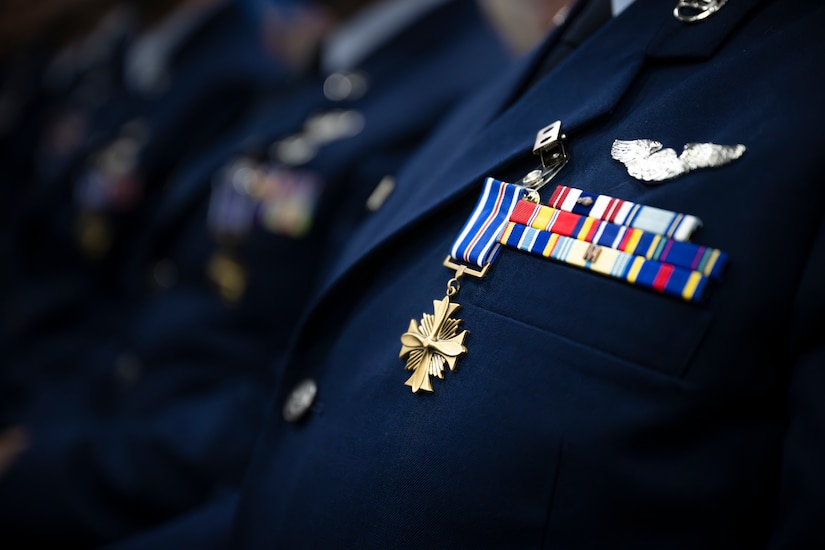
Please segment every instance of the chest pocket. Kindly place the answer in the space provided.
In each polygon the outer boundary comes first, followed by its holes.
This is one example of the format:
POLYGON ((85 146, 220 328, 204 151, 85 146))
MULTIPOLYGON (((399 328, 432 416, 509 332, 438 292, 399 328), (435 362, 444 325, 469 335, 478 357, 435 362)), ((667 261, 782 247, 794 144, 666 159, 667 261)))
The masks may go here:
POLYGON ((539 258, 513 250, 503 250, 485 279, 464 285, 461 292, 463 300, 483 309, 527 324, 574 342, 632 363, 675 376, 682 376, 711 324, 712 314, 706 306, 681 302, 676 299, 570 266, 539 258))

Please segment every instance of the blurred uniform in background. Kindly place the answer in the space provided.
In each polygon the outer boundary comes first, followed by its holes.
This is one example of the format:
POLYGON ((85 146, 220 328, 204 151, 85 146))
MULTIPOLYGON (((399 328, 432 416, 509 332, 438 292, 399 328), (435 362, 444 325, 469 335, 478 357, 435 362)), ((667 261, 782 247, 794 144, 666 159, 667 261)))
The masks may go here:
POLYGON ((134 4, 139 30, 118 56, 104 67, 83 74, 85 79, 53 111, 57 112, 51 124, 40 132, 35 180, 19 183, 30 187, 13 226, 11 258, 3 301, 7 324, 23 337, 76 324, 78 313, 89 309, 92 296, 104 294, 113 285, 110 275, 122 251, 127 248, 134 228, 138 227, 141 213, 151 211, 153 202, 164 186, 166 176, 181 157, 205 146, 236 118, 243 105, 284 78, 284 68, 265 53, 257 27, 247 20, 238 2, 182 0, 176 3, 142 1, 134 4), (90 95, 104 98, 91 108, 77 108, 77 104, 90 95), (116 76, 114 86, 99 86, 101 72, 116 76))
MULTIPOLYGON (((137 403, 129 400, 128 387, 144 374, 130 355, 119 352, 122 330, 129 323, 134 303, 119 285, 119 267, 145 217, 152 212, 167 183, 167 175, 183 155, 196 154, 231 125, 244 107, 288 77, 285 67, 266 50, 259 22, 250 19, 247 5, 240 2, 184 0, 177 2, 135 2, 113 47, 96 50, 98 62, 85 65, 66 61, 68 48, 57 51, 48 67, 78 73, 40 109, 44 125, 35 129, 36 144, 29 153, 34 161, 28 178, 9 178, 19 193, 8 229, 3 264, 4 360, 0 377, 5 395, 3 424, 25 429, 29 447, 0 482, 0 522, 10 541, 32 544, 39 539, 84 545, 106 540, 163 519, 201 498, 223 480, 237 480, 247 453, 243 444, 223 455, 189 445, 184 452, 165 447, 164 436, 175 441, 180 435, 170 426, 158 427, 155 418, 176 405, 151 396, 137 403), (194 454, 207 453, 207 463, 194 468, 185 453, 194 454), (122 460, 140 462, 145 469, 121 468, 122 460), (187 474, 179 478, 167 476, 165 467, 187 474)), ((99 27, 72 47, 106 32, 99 27)), ((54 69, 39 76, 45 80, 55 75, 54 69)))
MULTIPOLYGON (((109 55, 114 55, 113 41, 120 33, 122 26, 116 22, 118 11, 115 0, 76 0, 72 2, 35 3, 27 2, 6 2, 0 9, 0 132, 0 172, 3 192, 23 192, 34 168, 34 154, 39 134, 50 117, 52 108, 65 100, 88 72, 107 66, 109 55)), ((95 97, 106 96, 108 83, 100 80, 101 93, 95 97)), ((9 208, 9 201, 4 195, 3 207, 9 208)), ((115 76, 112 70, 108 77, 115 76)))
POLYGON ((23 258, 10 254, 17 224, 25 198, 37 189, 35 178, 39 145, 46 133, 54 137, 52 143, 57 147, 62 143, 65 149, 76 146, 85 127, 83 122, 117 92, 119 47, 128 30, 127 18, 114 2, 106 0, 85 1, 42 4, 23 3, 4 6, 2 22, 4 77, 0 100, 0 249, 0 286, 3 298, 0 310, 0 353, 4 359, 0 379, 0 426, 7 424, 9 413, 25 399, 20 387, 9 382, 15 373, 10 356, 10 344, 16 337, 17 320, 10 297, 17 291, 10 277, 23 258), (65 124, 55 124, 61 118, 65 124))
MULTIPOLYGON (((12 272, 10 250, 12 236, 24 199, 37 188, 35 174, 44 168, 39 150, 48 150, 59 165, 74 152, 89 128, 89 121, 106 100, 119 96, 119 48, 128 31, 127 15, 111 0, 85 0, 77 2, 21 5, 4 10, 1 34, 8 39, 3 48, 3 80, 0 92, 0 250, 5 261, 0 272, 3 292, 11 292, 9 276, 12 272)), ((16 322, 11 303, 4 298, 0 323, 0 342, 16 322)))
MULTIPOLYGON (((43 239, 88 262, 89 274, 66 260, 78 286, 52 299, 34 316, 47 331, 28 327, 25 339, 16 339, 12 365, 33 390, 33 404, 12 420, 29 430, 30 445, 0 482, 0 523, 4 532, 26 543, 40 539, 88 544, 111 540, 174 515, 237 485, 263 420, 264 405, 271 389, 273 365, 278 363, 318 273, 355 228, 392 192, 393 174, 445 114, 464 97, 509 63, 510 56, 471 0, 394 0, 385 2, 318 2, 324 11, 302 5, 278 13, 284 20, 267 20, 273 29, 295 20, 307 30, 269 42, 295 65, 310 61, 304 76, 272 88, 268 99, 241 117, 227 109, 238 100, 231 78, 251 61, 214 38, 193 49, 203 70, 179 85, 199 92, 183 101, 164 92, 141 124, 121 116, 111 127, 109 140, 97 139, 69 169, 71 185, 71 207, 63 210, 53 187, 45 194, 53 201, 28 227, 54 223, 43 239), (224 116, 239 123, 210 148, 202 138, 224 116), (219 80, 226 95, 208 94, 207 75, 219 80), (203 94, 220 101, 196 110, 203 94), (45 217, 47 210, 67 213, 58 226, 56 217, 45 217), (160 125, 166 113, 177 113, 174 124, 160 125), (179 116, 183 106, 192 117, 179 116)), ((53 269, 54 255, 45 253, 37 270, 23 271, 17 278, 32 294, 16 293, 21 311, 51 287, 66 289, 67 276, 53 269)), ((134 44, 125 51, 127 83, 134 44)), ((155 70, 170 91, 176 81, 155 70)), ((20 251, 30 251, 35 243, 21 241, 20 251)), ((261 80, 273 75, 261 67, 261 80)), ((213 21, 227 23, 223 13, 213 21)))

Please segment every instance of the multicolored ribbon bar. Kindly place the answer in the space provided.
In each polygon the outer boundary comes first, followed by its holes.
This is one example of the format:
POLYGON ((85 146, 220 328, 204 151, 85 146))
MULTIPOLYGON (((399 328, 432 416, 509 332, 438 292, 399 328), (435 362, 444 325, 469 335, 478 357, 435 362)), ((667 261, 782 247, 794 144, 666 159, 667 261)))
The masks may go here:
POLYGON ((260 207, 260 201, 245 192, 241 191, 241 183, 246 179, 254 178, 257 174, 256 167, 250 162, 237 162, 225 168, 213 185, 208 214, 208 223, 211 229, 217 234, 223 236, 246 237, 251 230, 260 207))
POLYGON ((577 188, 558 186, 548 201, 548 205, 558 209, 665 236, 678 241, 688 241, 693 233, 702 225, 701 220, 694 216, 679 213, 626 201, 605 195, 592 194, 577 188))
POLYGON ((721 250, 666 238, 662 235, 609 222, 586 216, 564 211, 548 206, 544 206, 522 199, 516 206, 510 218, 511 222, 577 239, 661 262, 667 263, 693 271, 699 271, 704 275, 716 280, 720 279, 728 256, 721 250))
POLYGON ((507 225, 511 214, 523 194, 524 188, 488 177, 485 182, 483 191, 477 204, 453 245, 450 252, 452 259, 481 267, 494 260, 500 249, 499 238, 507 225))
POLYGON ((305 235, 311 228, 317 203, 322 192, 323 184, 319 177, 312 172, 279 168, 243 159, 230 164, 216 181, 211 197, 208 218, 210 227, 219 235, 241 237, 246 237, 253 227, 262 227, 273 233, 297 238, 305 235))
POLYGON ((600 247, 588 242, 531 227, 513 222, 509 222, 501 236, 500 244, 579 267, 628 282, 632 284, 651 289, 692 302, 698 302, 702 300, 708 285, 708 278, 698 271, 693 271, 610 248, 600 247))

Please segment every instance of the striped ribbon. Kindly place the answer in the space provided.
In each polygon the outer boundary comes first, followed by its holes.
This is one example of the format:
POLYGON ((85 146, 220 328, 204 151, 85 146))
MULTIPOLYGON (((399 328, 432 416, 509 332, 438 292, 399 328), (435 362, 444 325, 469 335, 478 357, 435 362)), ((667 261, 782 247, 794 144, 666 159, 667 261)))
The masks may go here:
POLYGON ((699 271, 704 275, 716 280, 720 279, 728 256, 721 250, 666 238, 662 235, 566 211, 521 200, 512 213, 509 221, 622 251, 627 253, 670 264, 693 271, 699 271))
POLYGON ((298 238, 305 235, 312 226, 315 210, 323 188, 323 183, 318 175, 308 171, 282 169, 246 160, 239 160, 227 166, 216 181, 211 195, 208 220, 210 226, 218 235, 241 237, 246 237, 253 228, 262 227, 272 233, 298 238))
POLYGON ((720 250, 685 242, 702 223, 698 218, 600 195, 590 194, 578 189, 559 186, 549 201, 550 206, 543 206, 521 199, 525 188, 488 177, 480 198, 449 252, 453 260, 482 267, 494 260, 502 245, 575 266, 693 302, 703 301, 710 279, 720 279, 728 256, 720 250))
POLYGON ((580 189, 558 185, 547 204, 551 207, 562 210, 661 235, 679 241, 687 241, 702 224, 701 220, 696 217, 627 201, 604 195, 591 194, 580 189))
POLYGON ((243 162, 236 162, 224 169, 215 182, 210 199, 208 215, 208 223, 210 228, 220 236, 246 237, 251 230, 260 209, 260 202, 248 194, 240 191, 241 185, 244 180, 256 177, 257 173, 256 169, 251 163, 243 162))
POLYGON ((480 198, 469 218, 460 232, 451 249, 450 254, 453 260, 459 261, 483 267, 494 260, 500 250, 499 239, 509 221, 510 216, 523 193, 524 188, 491 178, 487 178, 480 198))
POLYGON ((549 258, 625 281, 629 283, 679 297, 690 302, 698 302, 702 300, 708 284, 708 278, 698 271, 694 271, 606 247, 598 248, 591 243, 543 230, 510 221, 500 237, 500 243, 533 254, 549 258))

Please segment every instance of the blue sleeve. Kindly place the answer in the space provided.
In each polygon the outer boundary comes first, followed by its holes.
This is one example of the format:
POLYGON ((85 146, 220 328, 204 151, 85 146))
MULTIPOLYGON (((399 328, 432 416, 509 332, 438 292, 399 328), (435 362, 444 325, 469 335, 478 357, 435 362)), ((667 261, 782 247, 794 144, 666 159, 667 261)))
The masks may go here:
POLYGON ((68 406, 65 414, 57 420, 52 417, 27 426, 31 445, 0 481, 0 531, 5 541, 18 541, 25 547, 36 543, 57 544, 65 541, 90 546, 121 539, 177 516, 237 487, 246 469, 248 457, 260 429, 263 385, 252 377, 238 377, 220 382, 190 386, 184 392, 170 386, 142 409, 119 410, 111 416, 89 407, 68 406))

